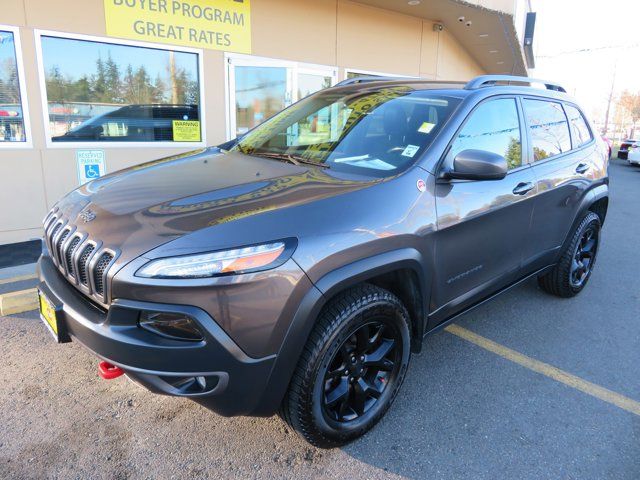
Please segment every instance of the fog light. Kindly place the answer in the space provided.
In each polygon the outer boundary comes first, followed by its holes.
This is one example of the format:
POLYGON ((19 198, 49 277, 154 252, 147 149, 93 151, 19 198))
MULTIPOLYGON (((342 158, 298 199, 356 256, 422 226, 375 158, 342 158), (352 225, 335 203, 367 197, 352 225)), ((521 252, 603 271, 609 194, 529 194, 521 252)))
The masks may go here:
POLYGON ((164 312, 148 312, 144 311, 140 313, 139 322, 140 327, 156 334, 170 339, 192 341, 201 341, 205 338, 199 330, 194 320, 184 314, 164 312))

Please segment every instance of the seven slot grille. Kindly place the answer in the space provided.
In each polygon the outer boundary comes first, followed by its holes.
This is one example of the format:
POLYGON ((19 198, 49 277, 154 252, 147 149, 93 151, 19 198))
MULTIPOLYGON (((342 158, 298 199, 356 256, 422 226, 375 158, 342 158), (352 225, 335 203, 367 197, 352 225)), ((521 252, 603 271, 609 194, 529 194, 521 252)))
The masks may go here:
POLYGON ((100 242, 89 238, 54 211, 48 215, 44 223, 44 238, 53 261, 60 271, 83 292, 104 304, 108 303, 105 289, 107 273, 116 257, 116 252, 103 246, 100 242))

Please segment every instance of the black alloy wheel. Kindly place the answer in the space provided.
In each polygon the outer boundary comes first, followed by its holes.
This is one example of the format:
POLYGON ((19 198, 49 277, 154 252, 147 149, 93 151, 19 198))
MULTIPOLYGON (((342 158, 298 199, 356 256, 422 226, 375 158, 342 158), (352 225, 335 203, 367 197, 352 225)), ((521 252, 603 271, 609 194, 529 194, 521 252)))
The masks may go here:
POLYGON ((570 283, 575 288, 580 288, 588 277, 593 266, 597 250, 598 240, 597 230, 595 225, 591 225, 583 233, 576 247, 570 272, 570 283))
POLYGON ((403 303, 391 292, 371 284, 361 284, 338 294, 326 305, 317 320, 302 353, 281 406, 280 415, 297 433, 314 446, 325 448, 341 446, 365 434, 383 417, 397 395, 406 374, 411 352, 411 319, 403 303))
POLYGON ((349 422, 371 413, 373 408, 380 398, 391 381, 398 376, 400 364, 400 352, 397 346, 400 342, 400 332, 381 320, 377 320, 358 327, 342 344, 325 370, 324 379, 323 410, 329 422, 349 422))
POLYGON ((565 246, 556 265, 548 272, 538 277, 538 282, 541 288, 550 293, 560 297, 569 298, 578 294, 586 285, 593 271, 599 246, 599 240, 602 223, 600 217, 594 211, 586 211, 567 239, 565 246))

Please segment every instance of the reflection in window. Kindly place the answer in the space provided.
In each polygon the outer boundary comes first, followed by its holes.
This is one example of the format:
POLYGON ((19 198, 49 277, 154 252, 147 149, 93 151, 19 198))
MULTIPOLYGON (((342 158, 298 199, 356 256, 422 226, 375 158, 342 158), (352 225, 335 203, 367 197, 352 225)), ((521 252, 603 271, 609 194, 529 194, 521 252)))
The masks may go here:
POLYGON ((523 99, 525 115, 529 126, 535 161, 539 161, 570 150, 571 146, 568 123, 561 104, 559 103, 539 100, 523 99))
POLYGON ((565 110, 568 117, 575 149, 591 141, 592 139, 591 133, 583 116, 579 110, 573 106, 565 105, 565 110))
POLYGON ((452 158, 462 151, 470 149, 482 150, 498 154, 506 158, 509 170, 522 165, 521 136, 517 107, 514 99, 499 99, 482 103, 472 114, 453 143, 451 151, 452 158))
POLYGON ((198 54, 90 41, 42 36, 42 47, 50 130, 53 142, 129 141, 144 142, 167 141, 200 141, 198 54))
POLYGON ((23 111, 20 93, 14 34, 8 31, 0 31, 0 143, 11 142, 25 142, 26 140, 23 111))
POLYGON ((284 108, 287 102, 287 67, 237 66, 235 70, 236 121, 236 134, 241 135, 272 116, 284 108))
POLYGON ((298 76, 298 99, 303 98, 322 89, 331 87, 332 83, 332 77, 316 74, 300 73, 298 76))

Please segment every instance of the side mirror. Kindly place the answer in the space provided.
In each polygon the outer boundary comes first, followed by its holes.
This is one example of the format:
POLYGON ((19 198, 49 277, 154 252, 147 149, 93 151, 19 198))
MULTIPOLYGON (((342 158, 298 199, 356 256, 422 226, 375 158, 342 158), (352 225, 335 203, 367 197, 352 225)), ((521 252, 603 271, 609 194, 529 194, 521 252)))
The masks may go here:
POLYGON ((461 152, 453 159, 453 169, 448 173, 448 177, 455 179, 478 180, 498 180, 504 178, 507 173, 508 167, 506 159, 502 156, 495 153, 482 150, 469 149, 461 152))

